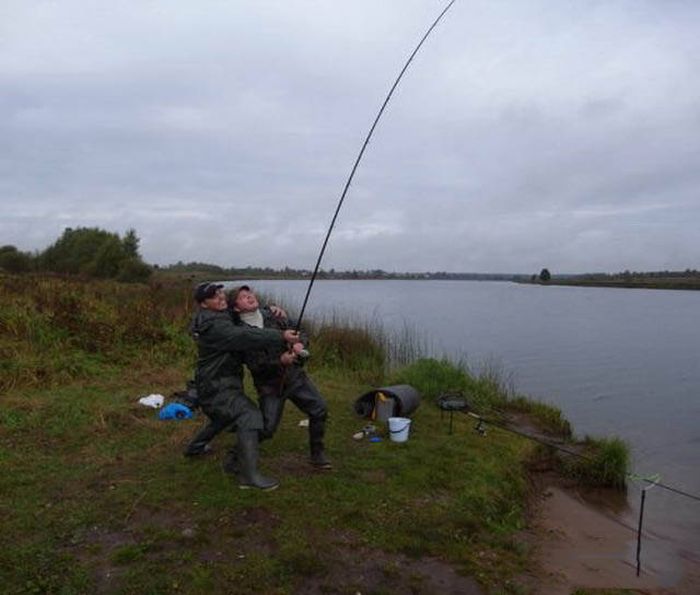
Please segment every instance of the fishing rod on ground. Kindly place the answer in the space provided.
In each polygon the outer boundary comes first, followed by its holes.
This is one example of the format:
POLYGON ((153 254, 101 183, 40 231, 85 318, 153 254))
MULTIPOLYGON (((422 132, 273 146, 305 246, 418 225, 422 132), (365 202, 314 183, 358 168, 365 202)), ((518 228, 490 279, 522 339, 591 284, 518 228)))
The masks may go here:
MULTIPOLYGON (((596 462, 595 458, 580 452, 573 451, 562 446, 539 437, 516 429, 494 419, 485 417, 472 411, 460 411, 477 420, 475 431, 482 435, 486 435, 486 426, 490 425, 519 436, 538 443, 542 445, 591 462, 596 462)), ((648 476, 643 476, 632 472, 628 472, 624 475, 631 479, 649 484, 647 487, 658 487, 692 500, 700 502, 700 495, 693 494, 660 481, 660 477, 656 475, 648 476)), ((504 413, 497 410, 496 413, 504 413)))
MULTIPOLYGON (((442 412, 450 413, 449 433, 452 434, 452 414, 456 412, 465 414, 477 421, 474 430, 482 436, 486 436, 486 429, 489 425, 530 440, 572 456, 593 462, 597 459, 586 454, 568 449, 560 445, 523 431, 514 428, 504 422, 475 412, 464 398, 458 393, 446 393, 438 399, 438 406, 442 412)), ((644 482, 652 486, 657 486, 668 491, 700 503, 700 496, 661 482, 656 475, 648 477, 631 472, 624 474, 631 479, 644 482)), ((506 415, 504 411, 494 407, 493 412, 502 417, 506 415)))

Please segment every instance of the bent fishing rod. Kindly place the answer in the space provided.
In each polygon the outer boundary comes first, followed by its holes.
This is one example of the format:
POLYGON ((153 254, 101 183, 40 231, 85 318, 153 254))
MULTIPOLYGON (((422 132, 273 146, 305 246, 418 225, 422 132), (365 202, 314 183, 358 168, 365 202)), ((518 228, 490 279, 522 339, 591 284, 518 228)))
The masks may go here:
POLYGON ((322 260, 337 219, 354 176, 376 127, 401 79, 416 55, 433 30, 452 6, 456 0, 451 0, 432 23, 408 58, 385 98, 363 143, 347 179, 324 240, 308 285, 299 316, 296 321, 295 330, 299 330, 307 306, 311 291, 319 271, 322 260))

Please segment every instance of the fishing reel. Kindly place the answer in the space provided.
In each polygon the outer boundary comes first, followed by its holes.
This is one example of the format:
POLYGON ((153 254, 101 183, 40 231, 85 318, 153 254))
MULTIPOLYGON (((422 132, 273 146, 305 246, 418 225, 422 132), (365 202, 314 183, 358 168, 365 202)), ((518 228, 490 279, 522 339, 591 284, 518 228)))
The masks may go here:
POLYGON ((486 424, 483 419, 479 418, 474 428, 474 431, 478 433, 482 437, 487 435, 487 428, 486 424))
POLYGON ((296 359, 293 364, 298 367, 304 367, 304 366, 310 357, 310 353, 307 349, 303 349, 295 353, 296 359))

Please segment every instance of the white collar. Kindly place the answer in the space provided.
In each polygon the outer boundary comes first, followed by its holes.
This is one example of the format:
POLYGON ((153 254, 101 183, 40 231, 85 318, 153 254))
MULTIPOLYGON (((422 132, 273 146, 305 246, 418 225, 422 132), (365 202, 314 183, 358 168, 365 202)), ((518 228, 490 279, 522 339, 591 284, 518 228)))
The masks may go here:
POLYGON ((262 313, 259 308, 252 312, 242 312, 239 314, 241 321, 251 326, 259 328, 263 328, 263 317, 262 313))

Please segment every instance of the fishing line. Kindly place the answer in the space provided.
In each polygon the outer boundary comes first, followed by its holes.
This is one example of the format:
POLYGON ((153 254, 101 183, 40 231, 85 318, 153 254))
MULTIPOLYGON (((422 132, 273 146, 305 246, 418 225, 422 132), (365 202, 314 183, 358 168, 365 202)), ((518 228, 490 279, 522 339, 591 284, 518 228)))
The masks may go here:
MULTIPOLYGON (((469 416, 477 420, 479 424, 491 425, 506 431, 548 447, 558 450, 572 456, 577 457, 592 462, 596 460, 595 458, 585 454, 568 449, 533 435, 515 429, 503 423, 497 422, 491 419, 487 419, 473 412, 463 411, 469 416)), ((657 486, 681 496, 700 502, 700 496, 692 494, 680 489, 661 482, 657 476, 646 477, 630 472, 624 474, 629 478, 636 481, 644 482, 652 486, 657 486)), ((483 434, 482 428, 477 426, 476 430, 483 434)))
MULTIPOLYGON (((453 395, 448 395, 448 399, 444 402, 438 401, 438 405, 444 411, 449 411, 451 415, 450 420, 450 433, 452 433, 452 413, 457 412, 462 412, 478 421, 475 431, 484 436, 486 432, 485 425, 490 425, 545 446, 591 462, 596 459, 588 455, 568 449, 538 437, 513 428, 504 423, 485 418, 480 415, 468 410, 466 402, 453 395)), ((641 489, 641 498, 637 529, 636 564, 636 575, 640 577, 641 569, 641 553, 644 515, 646 496, 647 491, 654 487, 662 488, 695 501, 700 501, 700 497, 661 482, 658 474, 643 476, 628 471, 624 476, 634 481, 645 482, 647 485, 641 489)), ((617 522, 628 529, 634 529, 625 523, 617 522)), ((495 411, 503 416, 502 411, 495 411)))
POLYGON ((445 7, 428 29, 408 58, 385 98, 364 141, 346 182, 317 259, 304 299, 301 310, 296 322, 295 330, 299 330, 304 315, 311 291, 315 281, 331 234, 353 178, 375 129, 387 105, 404 74, 423 44, 434 29, 456 0, 451 0, 445 7))

